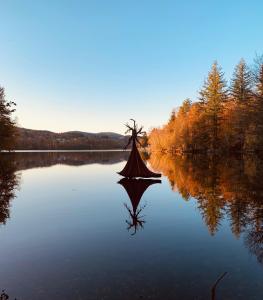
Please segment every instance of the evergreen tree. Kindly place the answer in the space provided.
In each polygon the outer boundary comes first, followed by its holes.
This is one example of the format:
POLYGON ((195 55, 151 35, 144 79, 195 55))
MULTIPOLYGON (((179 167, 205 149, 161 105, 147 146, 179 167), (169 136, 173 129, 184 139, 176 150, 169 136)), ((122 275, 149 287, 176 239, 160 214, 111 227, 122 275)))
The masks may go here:
POLYGON ((254 100, 253 113, 252 117, 255 124, 255 132, 256 150, 262 150, 263 148, 263 56, 255 58, 254 79, 254 100))
POLYGON ((236 67, 233 76, 231 83, 230 89, 230 93, 234 100, 240 103, 244 103, 250 100, 252 96, 252 75, 245 62, 242 58, 239 63, 236 67))
POLYGON ((223 107, 224 103, 227 99, 227 90, 226 83, 224 79, 224 75, 216 61, 212 66, 211 71, 209 72, 207 80, 205 82, 203 87, 200 92, 200 102, 204 109, 205 115, 207 122, 207 128, 208 132, 207 132, 210 142, 209 148, 211 148, 215 151, 219 145, 219 130, 220 124, 222 120, 223 107))
POLYGON ((252 98, 252 75, 245 62, 242 58, 234 70, 233 76, 231 81, 230 92, 233 102, 234 100, 237 104, 236 112, 238 117, 237 118, 238 121, 234 124, 234 128, 236 139, 236 143, 235 147, 241 151, 245 148, 250 148, 252 144, 253 131, 254 131, 253 125, 251 123, 253 107, 252 98))
POLYGON ((168 124, 169 124, 173 123, 176 117, 176 113, 174 109, 171 113, 170 118, 168 122, 168 124))
POLYGON ((179 113, 181 113, 185 115, 190 111, 192 103, 190 99, 188 98, 186 98, 183 102, 179 110, 179 113))
POLYGON ((173 140, 177 140, 177 148, 181 148, 180 147, 184 149, 184 151, 188 151, 190 146, 189 118, 188 116, 191 109, 192 104, 190 99, 188 98, 184 100, 182 105, 181 106, 178 111, 177 118, 178 122, 180 125, 177 129, 178 131, 174 133, 177 134, 179 133, 179 138, 180 139, 176 138, 173 140))
POLYGON ((256 95, 262 102, 263 100, 263 63, 259 66, 258 71, 258 72, 256 80, 256 95))
POLYGON ((263 55, 259 56, 260 55, 257 55, 254 60, 254 65, 252 70, 254 87, 254 92, 257 98, 259 98, 263 99, 263 55))
POLYGON ((16 105, 15 104, 14 102, 6 100, 5 95, 4 88, 0 87, 0 151, 3 150, 11 150, 13 147, 15 139, 15 123, 12 119, 12 113, 16 110, 12 107, 16 105))

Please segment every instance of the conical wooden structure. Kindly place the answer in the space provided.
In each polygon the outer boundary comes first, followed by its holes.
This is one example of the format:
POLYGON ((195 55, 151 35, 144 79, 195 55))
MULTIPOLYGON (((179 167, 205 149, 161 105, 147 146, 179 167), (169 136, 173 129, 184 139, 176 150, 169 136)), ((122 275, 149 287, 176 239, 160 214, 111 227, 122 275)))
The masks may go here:
POLYGON ((128 160, 125 166, 122 171, 119 172, 119 174, 127 178, 134 178, 138 177, 143 178, 156 178, 161 177, 161 174, 155 173, 149 170, 143 161, 137 148, 136 142, 137 143, 141 145, 141 144, 138 138, 140 136, 139 135, 143 134, 142 130, 143 128, 138 129, 136 123, 133 119, 131 119, 134 123, 133 129, 130 125, 126 124, 127 129, 126 133, 130 131, 131 131, 131 136, 129 139, 128 143, 125 148, 126 149, 132 142, 132 149, 128 160))

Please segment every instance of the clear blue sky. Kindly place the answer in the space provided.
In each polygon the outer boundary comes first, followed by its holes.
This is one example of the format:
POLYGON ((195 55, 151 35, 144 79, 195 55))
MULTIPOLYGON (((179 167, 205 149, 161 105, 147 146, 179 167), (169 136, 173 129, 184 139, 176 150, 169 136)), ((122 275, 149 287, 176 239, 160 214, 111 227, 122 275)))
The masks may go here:
POLYGON ((216 59, 223 68, 227 78, 231 75, 234 67, 242 56, 251 64, 254 56, 263 52, 263 1, 207 1, 123 0, 85 1, 12 0, 0 2, 0 85, 5 87, 8 98, 17 102, 17 114, 19 126, 36 129, 47 129, 59 132, 69 130, 123 132, 123 123, 132 117, 147 128, 161 125, 167 120, 172 109, 178 106, 186 97, 195 98, 212 63, 216 59))

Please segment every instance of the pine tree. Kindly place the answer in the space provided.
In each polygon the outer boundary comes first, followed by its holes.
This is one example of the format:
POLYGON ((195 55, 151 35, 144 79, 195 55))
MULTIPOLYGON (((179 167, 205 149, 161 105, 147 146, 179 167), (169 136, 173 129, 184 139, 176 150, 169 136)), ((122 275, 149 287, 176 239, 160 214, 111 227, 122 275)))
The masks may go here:
POLYGON ((15 139, 15 123, 12 119, 12 113, 16 110, 12 107, 16 105, 15 104, 14 102, 6 100, 5 95, 4 88, 0 87, 0 151, 3 150, 11 150, 13 147, 15 139))
POLYGON ((174 121, 176 117, 176 113, 175 110, 172 110, 169 121, 168 120, 168 124, 172 124, 174 121))
POLYGON ((245 62, 242 58, 235 68, 231 82, 230 90, 230 94, 232 98, 237 104, 236 112, 238 117, 237 116, 237 121, 234 125, 235 135, 237 138, 235 147, 242 151, 246 148, 251 148, 254 133, 254 129, 253 124, 251 124, 253 109, 253 104, 251 100, 253 99, 252 86, 253 81, 252 78, 252 74, 245 62))
POLYGON ((181 113, 185 115, 189 112, 192 104, 191 100, 188 98, 186 98, 183 102, 179 110, 179 113, 181 113))
POLYGON ((263 62, 259 67, 257 78, 256 85, 256 95, 262 102, 263 100, 263 62))
POLYGON ((203 87, 200 92, 200 101, 205 113, 205 117, 207 121, 207 127, 210 144, 208 147, 213 149, 214 152, 219 146, 219 128, 222 121, 223 106, 225 101, 227 100, 227 90, 226 83, 224 79, 224 75, 216 61, 212 66, 211 71, 209 72, 207 80, 205 82, 203 87))
POLYGON ((254 91, 254 100, 253 119, 256 124, 255 129, 256 142, 256 146, 257 150, 262 150, 263 148, 263 56, 259 57, 258 56, 256 60, 255 60, 254 81, 255 88, 254 91))
POLYGON ((259 98, 263 99, 263 55, 257 55, 254 60, 254 65, 252 69, 254 87, 254 92, 257 98, 259 98))
POLYGON ((252 75, 244 59, 241 59, 235 69, 232 80, 231 79, 230 93, 234 100, 240 103, 245 103, 251 99, 252 95, 252 75))

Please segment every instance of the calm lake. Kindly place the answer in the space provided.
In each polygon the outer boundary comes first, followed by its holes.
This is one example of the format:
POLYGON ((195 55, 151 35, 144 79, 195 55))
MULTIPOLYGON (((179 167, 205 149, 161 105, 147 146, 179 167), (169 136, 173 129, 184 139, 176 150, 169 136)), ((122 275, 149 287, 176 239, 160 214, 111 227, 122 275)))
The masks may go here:
POLYGON ((161 183, 145 181, 123 182, 119 184, 121 177, 116 173, 122 169, 129 154, 125 152, 27 153, 0 153, 0 289, 5 289, 12 299, 24 300, 61 299, 104 299, 130 299, 213 299, 211 288, 223 273, 228 272, 216 287, 216 299, 263 299, 263 159, 255 157, 220 159, 199 157, 185 158, 154 155, 148 160, 149 167, 162 173, 161 183))

